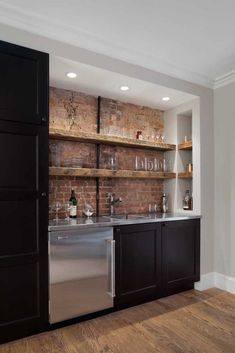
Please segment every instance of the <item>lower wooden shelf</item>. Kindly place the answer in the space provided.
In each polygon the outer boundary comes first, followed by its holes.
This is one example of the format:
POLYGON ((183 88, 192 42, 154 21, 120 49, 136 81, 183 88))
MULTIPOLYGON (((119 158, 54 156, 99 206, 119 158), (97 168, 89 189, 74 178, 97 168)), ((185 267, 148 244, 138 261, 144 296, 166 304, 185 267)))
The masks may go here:
POLYGON ((191 172, 182 172, 178 173, 178 178, 185 179, 189 179, 193 178, 193 173, 191 172))
POLYGON ((145 179, 143 178, 152 179, 172 179, 176 177, 176 173, 170 172, 161 172, 143 171, 121 170, 98 169, 92 168, 79 168, 57 167, 50 167, 49 172, 50 176, 60 176, 91 177, 96 177, 119 178, 140 178, 145 179))

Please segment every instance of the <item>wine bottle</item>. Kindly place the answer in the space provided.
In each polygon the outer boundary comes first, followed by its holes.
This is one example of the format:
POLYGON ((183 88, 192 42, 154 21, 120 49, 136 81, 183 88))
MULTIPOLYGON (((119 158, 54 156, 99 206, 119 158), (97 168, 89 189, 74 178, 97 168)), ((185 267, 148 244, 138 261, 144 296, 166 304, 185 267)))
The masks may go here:
POLYGON ((70 206, 69 217, 72 218, 76 218, 77 216, 77 201, 74 190, 71 190, 71 196, 69 200, 70 206))

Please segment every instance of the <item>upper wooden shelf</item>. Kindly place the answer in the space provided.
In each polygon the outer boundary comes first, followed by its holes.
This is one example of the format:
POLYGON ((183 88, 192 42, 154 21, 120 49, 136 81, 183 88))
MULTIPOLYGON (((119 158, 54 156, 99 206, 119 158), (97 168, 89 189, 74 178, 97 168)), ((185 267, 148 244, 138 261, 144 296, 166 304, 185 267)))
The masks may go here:
POLYGON ((179 144, 178 145, 178 150, 192 150, 192 140, 189 140, 189 141, 179 144))
POLYGON ((193 173, 191 172, 179 172, 178 174, 178 178, 183 179, 191 179, 193 177, 193 173))
POLYGON ((87 177, 96 177, 119 178, 133 178, 164 179, 172 179, 176 177, 176 174, 172 172, 159 172, 143 171, 121 170, 98 169, 92 168, 79 168, 57 167, 50 167, 49 172, 51 176, 64 176, 87 177))
POLYGON ((152 142, 141 140, 137 140, 129 138, 115 136, 109 135, 98 134, 83 132, 76 132, 57 129, 50 129, 50 139, 57 139, 75 141, 92 143, 96 143, 114 145, 124 146, 129 147, 155 150, 164 151, 175 150, 177 146, 173 144, 159 143, 152 142))

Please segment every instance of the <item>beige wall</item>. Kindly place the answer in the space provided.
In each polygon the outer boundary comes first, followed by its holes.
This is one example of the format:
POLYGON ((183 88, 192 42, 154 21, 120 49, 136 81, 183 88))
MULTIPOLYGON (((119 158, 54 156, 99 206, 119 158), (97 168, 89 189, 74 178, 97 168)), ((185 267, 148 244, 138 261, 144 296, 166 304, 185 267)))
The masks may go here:
POLYGON ((235 82, 215 90, 214 95, 214 132, 215 138, 214 142, 215 146, 215 242, 214 265, 214 271, 225 275, 235 277, 235 82))

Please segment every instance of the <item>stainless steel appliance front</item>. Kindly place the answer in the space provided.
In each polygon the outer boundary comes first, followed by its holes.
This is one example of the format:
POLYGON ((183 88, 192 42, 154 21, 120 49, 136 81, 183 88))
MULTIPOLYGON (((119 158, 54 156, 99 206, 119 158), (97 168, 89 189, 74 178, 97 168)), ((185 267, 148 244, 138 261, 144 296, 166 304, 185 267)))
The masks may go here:
POLYGON ((76 231, 58 231, 49 233, 50 241, 49 247, 50 277, 50 323, 54 323, 101 310, 112 307, 115 294, 115 244, 113 238, 113 229, 108 227, 106 228, 88 229, 76 231))

